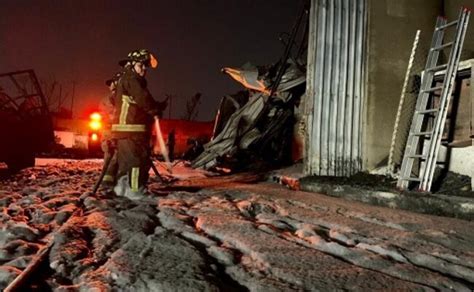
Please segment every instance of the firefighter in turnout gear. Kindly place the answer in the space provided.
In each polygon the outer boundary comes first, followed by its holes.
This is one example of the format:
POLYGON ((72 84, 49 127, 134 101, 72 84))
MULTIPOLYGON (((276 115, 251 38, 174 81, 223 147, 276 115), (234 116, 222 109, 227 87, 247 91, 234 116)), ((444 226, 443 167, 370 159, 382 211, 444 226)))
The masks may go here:
POLYGON ((104 162, 107 161, 108 157, 112 155, 111 159, 103 179, 102 185, 106 191, 111 191, 116 184, 118 165, 116 150, 116 143, 111 134, 111 126, 116 109, 116 90, 118 82, 123 73, 124 72, 118 72, 111 78, 105 81, 105 83, 109 88, 110 92, 109 95, 104 98, 99 105, 99 109, 102 115, 104 126, 103 136, 101 146, 102 150, 104 153, 104 162))
POLYGON ((151 166, 151 161, 150 157, 151 151, 150 143, 151 131, 154 116, 161 116, 166 104, 155 101, 147 88, 147 83, 145 76, 147 68, 156 68, 158 62, 153 55, 146 50, 142 49, 130 52, 127 58, 119 62, 119 65, 123 66, 125 70, 117 85, 116 99, 117 105, 112 126, 112 131, 117 142, 118 176, 118 180, 114 190, 118 196, 126 196, 133 199, 141 197, 146 191, 146 186, 148 178, 148 172, 151 166))

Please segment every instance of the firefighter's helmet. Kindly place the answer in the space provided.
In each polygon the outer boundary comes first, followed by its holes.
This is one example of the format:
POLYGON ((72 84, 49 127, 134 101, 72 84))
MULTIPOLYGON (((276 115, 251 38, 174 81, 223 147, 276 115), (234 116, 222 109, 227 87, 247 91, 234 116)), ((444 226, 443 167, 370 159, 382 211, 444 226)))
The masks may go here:
POLYGON ((117 72, 114 76, 109 79, 106 80, 105 83, 108 87, 109 86, 114 82, 118 82, 118 81, 123 74, 123 72, 117 72))
POLYGON ((145 49, 139 49, 137 50, 131 51, 128 55, 126 59, 119 61, 119 65, 123 67, 129 62, 140 62, 147 66, 152 68, 156 68, 158 63, 156 58, 155 57, 152 53, 145 49))

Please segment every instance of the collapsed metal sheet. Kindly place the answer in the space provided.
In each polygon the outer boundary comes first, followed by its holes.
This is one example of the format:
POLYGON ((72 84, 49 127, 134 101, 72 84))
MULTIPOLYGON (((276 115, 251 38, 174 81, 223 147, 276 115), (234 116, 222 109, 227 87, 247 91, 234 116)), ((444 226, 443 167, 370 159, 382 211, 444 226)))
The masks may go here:
MULTIPOLYGON (((217 159, 223 155, 232 153, 237 148, 236 141, 238 137, 249 133, 254 127, 254 123, 256 119, 263 110, 265 102, 267 101, 268 97, 262 93, 256 93, 251 96, 249 102, 232 114, 222 131, 212 141, 205 145, 205 150, 200 156, 193 161, 192 166, 195 168, 202 167, 207 169, 213 167, 218 163, 217 159)), ((241 142, 246 140, 244 137, 241 142)))
MULTIPOLYGON (((279 156, 286 143, 280 141, 279 145, 271 145, 273 138, 286 133, 287 128, 292 128, 287 125, 293 115, 293 107, 292 100, 301 96, 302 92, 292 93, 292 89, 305 83, 305 74, 292 62, 288 62, 285 73, 282 77, 280 85, 274 95, 268 96, 269 90, 265 89, 261 92, 248 87, 252 92, 248 98, 248 103, 242 104, 244 98, 239 94, 224 97, 216 119, 214 139, 206 145, 203 153, 193 161, 192 166, 209 169, 219 164, 219 159, 225 156, 232 157, 237 157, 240 151, 251 150, 258 156, 257 152, 267 146, 279 153, 274 156, 279 156), (234 114, 228 115, 231 110, 235 110, 234 114)), ((245 86, 251 83, 247 78, 253 78, 253 80, 260 80, 262 84, 271 84, 271 74, 269 70, 259 75, 244 70, 240 71, 235 69, 233 73, 239 76, 236 80, 240 82, 245 86)), ((250 65, 246 65, 246 69, 251 69, 250 65)))
POLYGON ((226 67, 222 69, 222 72, 227 74, 236 81, 242 84, 244 87, 261 92, 268 93, 267 85, 259 76, 258 68, 250 63, 246 63, 240 68, 234 68, 226 67))
MULTIPOLYGON (((273 77, 271 68, 267 69, 264 67, 259 68, 249 63, 245 63, 242 67, 238 68, 224 67, 222 71, 238 82, 242 84, 245 88, 262 92, 266 94, 270 94, 270 85, 273 77)), ((306 81, 306 76, 302 73, 302 69, 290 59, 286 65, 287 67, 277 88, 276 92, 281 92, 286 91, 303 83, 306 81)))
POLYGON ((193 167, 211 168, 215 166, 230 166, 235 170, 248 169, 254 166, 277 165, 287 162, 291 159, 291 147, 294 124, 294 109, 304 92, 304 85, 306 78, 306 66, 301 57, 305 49, 307 41, 305 29, 301 30, 302 24, 307 22, 308 6, 304 5, 296 21, 285 47, 285 53, 275 65, 257 67, 248 63, 240 68, 224 68, 223 72, 228 74, 247 89, 248 97, 248 103, 241 104, 242 99, 236 100, 237 95, 225 97, 217 114, 212 141, 205 145, 205 151, 191 163, 193 167), (292 49, 298 42, 298 37, 301 32, 300 45, 296 55, 292 54, 292 49))
POLYGON ((224 96, 221 100, 218 111, 215 118, 213 133, 212 138, 214 139, 218 135, 219 135, 224 128, 230 117, 234 113, 249 101, 249 91, 244 91, 239 91, 238 93, 224 96))

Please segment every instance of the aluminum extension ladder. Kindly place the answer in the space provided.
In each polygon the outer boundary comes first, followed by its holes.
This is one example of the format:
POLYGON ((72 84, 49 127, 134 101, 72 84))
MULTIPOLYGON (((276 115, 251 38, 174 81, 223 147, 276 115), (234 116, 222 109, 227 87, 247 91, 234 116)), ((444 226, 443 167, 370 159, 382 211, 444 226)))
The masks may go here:
POLYGON ((458 19, 448 23, 445 17, 438 17, 432 40, 431 47, 427 59, 426 65, 422 75, 421 86, 416 105, 400 171, 400 175, 396 186, 401 189, 408 189, 411 182, 417 182, 419 190, 429 192, 431 188, 439 150, 452 94, 459 63, 464 40, 470 15, 470 10, 463 7, 460 11, 458 19), (443 43, 444 36, 446 29, 456 26, 455 36, 453 41, 443 43), (446 70, 443 78, 442 85, 433 87, 434 75, 436 71, 446 70), (438 65, 439 53, 444 50, 450 50, 449 57, 447 64, 438 65), (436 97, 439 97, 438 107, 430 108, 428 102, 436 97), (417 177, 413 172, 415 161, 420 161, 420 167, 417 177), (423 129, 428 127, 428 120, 434 118, 431 129, 423 129), (425 144, 420 146, 420 141, 426 140, 425 144))

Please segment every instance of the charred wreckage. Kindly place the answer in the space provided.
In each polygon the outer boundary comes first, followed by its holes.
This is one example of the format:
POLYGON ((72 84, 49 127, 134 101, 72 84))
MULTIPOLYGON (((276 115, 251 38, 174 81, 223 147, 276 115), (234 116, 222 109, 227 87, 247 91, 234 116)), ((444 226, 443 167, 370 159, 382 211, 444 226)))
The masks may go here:
POLYGON ((290 35, 281 35, 280 39, 285 45, 284 54, 278 62, 269 66, 257 66, 247 63, 239 68, 224 67, 221 71, 243 85, 246 89, 233 94, 222 97, 215 121, 212 140, 204 146, 203 152, 192 161, 192 167, 216 170, 237 171, 253 170, 284 165, 292 163, 291 150, 294 131, 293 130, 300 101, 306 91, 306 65, 308 10, 305 6, 297 20, 290 35))

